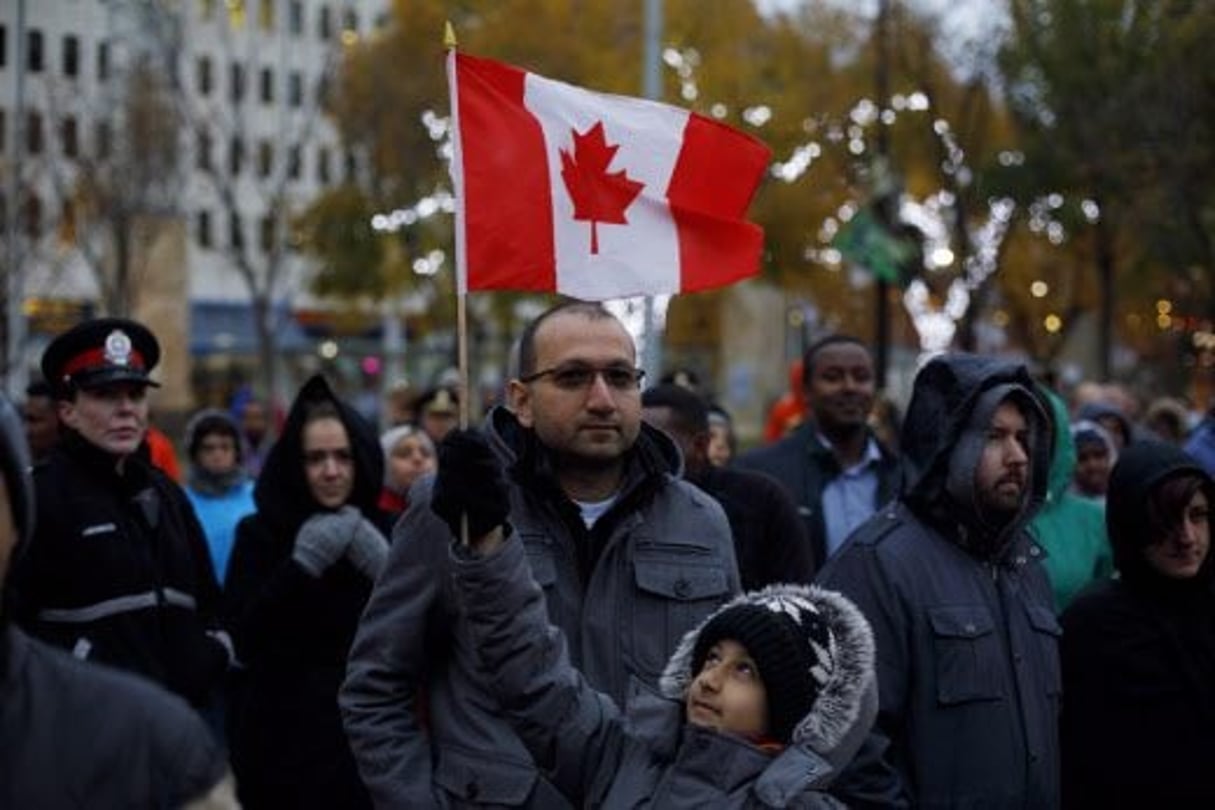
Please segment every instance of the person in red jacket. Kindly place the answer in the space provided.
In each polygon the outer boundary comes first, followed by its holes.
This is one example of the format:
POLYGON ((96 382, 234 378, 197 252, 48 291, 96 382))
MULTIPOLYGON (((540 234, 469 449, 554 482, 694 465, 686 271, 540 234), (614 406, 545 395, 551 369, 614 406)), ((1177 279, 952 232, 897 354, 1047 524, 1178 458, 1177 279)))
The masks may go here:
POLYGON ((769 411, 764 429, 763 438, 765 443, 773 443, 785 437, 800 425, 808 416, 803 377, 803 361, 799 358, 789 366, 789 389, 773 405, 769 411))
POLYGON ((151 463, 179 485, 182 481, 182 471, 171 439, 155 426, 149 422, 145 439, 148 446, 151 463))

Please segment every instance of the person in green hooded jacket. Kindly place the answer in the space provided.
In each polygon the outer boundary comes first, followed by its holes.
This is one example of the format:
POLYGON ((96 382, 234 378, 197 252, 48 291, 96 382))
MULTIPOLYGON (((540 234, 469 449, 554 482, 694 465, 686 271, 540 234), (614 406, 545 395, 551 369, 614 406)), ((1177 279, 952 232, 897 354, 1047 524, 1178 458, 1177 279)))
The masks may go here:
POLYGON ((1039 390, 1051 406, 1053 443, 1046 502, 1028 527, 1035 540, 1046 552, 1043 561, 1052 589, 1056 611, 1061 613, 1078 593, 1092 582, 1108 578, 1113 571, 1112 556, 1104 525, 1104 508, 1100 503, 1081 497, 1070 491, 1077 456, 1065 403, 1059 396, 1040 385, 1039 390))

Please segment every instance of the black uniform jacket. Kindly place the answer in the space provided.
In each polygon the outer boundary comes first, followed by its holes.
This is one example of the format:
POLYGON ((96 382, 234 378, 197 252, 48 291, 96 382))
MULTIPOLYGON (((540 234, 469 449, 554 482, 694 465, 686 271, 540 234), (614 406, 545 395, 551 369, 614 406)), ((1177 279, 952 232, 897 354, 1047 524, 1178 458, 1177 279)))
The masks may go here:
POLYGON ((181 488, 137 455, 126 458, 122 475, 116 471, 115 457, 72 434, 34 472, 37 512, 34 537, 12 572, 17 621, 33 635, 72 652, 78 658, 95 660, 146 676, 198 706, 204 705, 226 670, 230 656, 219 638, 219 591, 200 526, 181 488))

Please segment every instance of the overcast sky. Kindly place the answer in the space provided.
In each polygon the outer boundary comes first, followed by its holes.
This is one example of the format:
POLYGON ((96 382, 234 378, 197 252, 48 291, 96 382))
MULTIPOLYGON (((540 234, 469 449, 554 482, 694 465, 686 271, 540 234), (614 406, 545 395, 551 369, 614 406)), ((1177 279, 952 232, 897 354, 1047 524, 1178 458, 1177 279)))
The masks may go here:
MULTIPOLYGON (((903 2, 940 19, 941 32, 945 41, 941 49, 948 55, 957 57, 967 48, 967 44, 978 39, 985 39, 1006 24, 1007 14, 1004 0, 892 0, 892 2, 903 2)), ((809 0, 754 0, 763 13, 794 9, 805 4, 809 0)), ((878 0, 826 0, 834 3, 872 14, 876 13, 878 0)))

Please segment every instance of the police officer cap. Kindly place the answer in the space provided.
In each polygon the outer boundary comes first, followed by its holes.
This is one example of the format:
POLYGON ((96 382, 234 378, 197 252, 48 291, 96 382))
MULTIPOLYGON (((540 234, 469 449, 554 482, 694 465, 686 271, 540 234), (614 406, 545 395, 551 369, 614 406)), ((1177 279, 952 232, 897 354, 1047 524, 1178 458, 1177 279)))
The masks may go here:
POLYGON ((70 398, 74 390, 95 388, 118 382, 130 382, 159 387, 148 376, 160 358, 160 347, 154 335, 142 324, 124 318, 103 318, 84 322, 57 336, 46 349, 41 360, 42 373, 59 398, 70 398))

